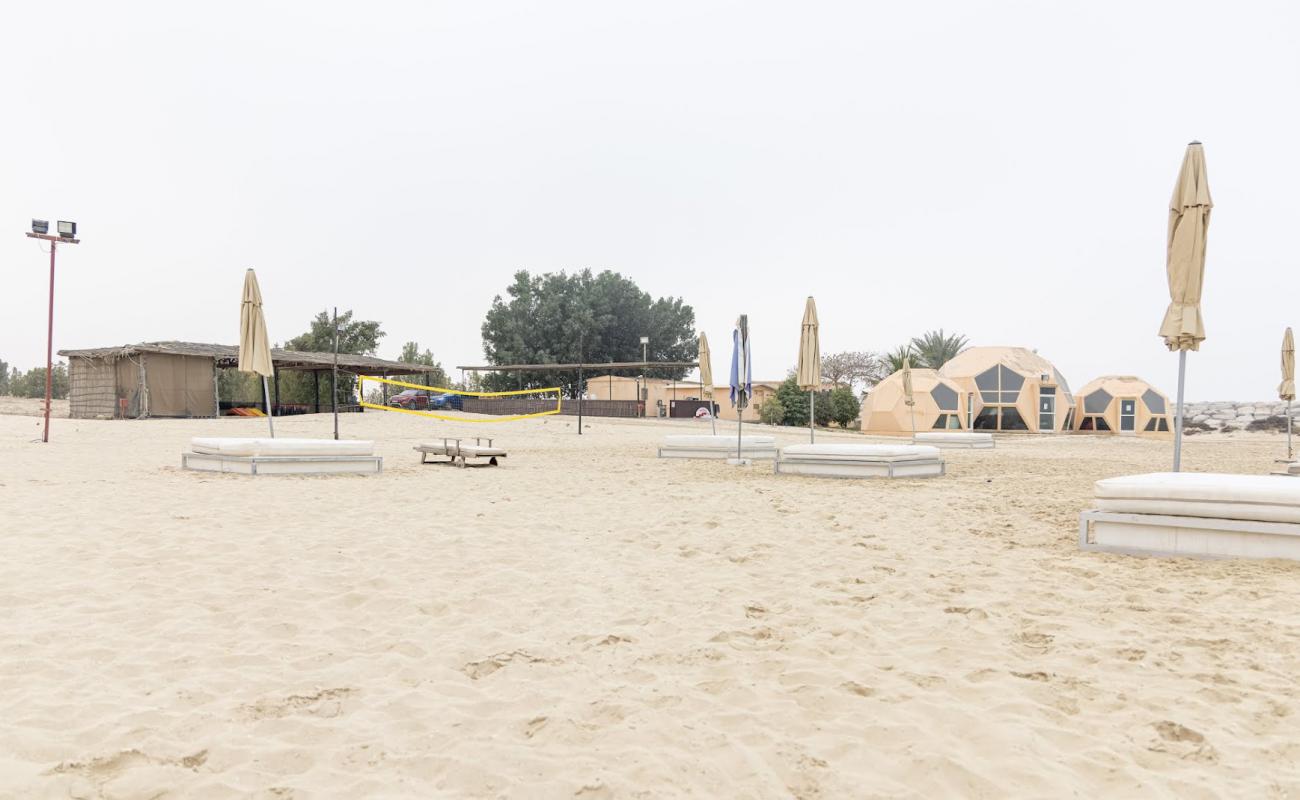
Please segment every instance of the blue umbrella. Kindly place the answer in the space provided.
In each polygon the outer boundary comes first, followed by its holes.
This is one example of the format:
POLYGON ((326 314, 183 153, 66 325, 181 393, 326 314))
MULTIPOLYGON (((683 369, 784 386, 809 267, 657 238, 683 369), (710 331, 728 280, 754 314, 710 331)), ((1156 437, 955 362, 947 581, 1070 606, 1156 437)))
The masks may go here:
POLYGON ((737 460, 741 459, 743 420, 743 410, 748 407, 752 394, 752 376, 750 342, 748 328, 747 315, 743 314, 738 317, 733 333, 733 347, 730 371, 730 401, 737 410, 738 423, 737 460))

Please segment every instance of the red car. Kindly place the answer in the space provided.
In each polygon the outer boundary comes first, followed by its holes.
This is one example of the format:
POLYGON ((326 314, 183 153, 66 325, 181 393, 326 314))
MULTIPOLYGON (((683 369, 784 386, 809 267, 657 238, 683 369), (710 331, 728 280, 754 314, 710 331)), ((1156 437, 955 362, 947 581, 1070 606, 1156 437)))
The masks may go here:
POLYGON ((389 407, 419 410, 428 410, 430 406, 430 394, 427 390, 407 389, 389 398, 388 403, 389 407))

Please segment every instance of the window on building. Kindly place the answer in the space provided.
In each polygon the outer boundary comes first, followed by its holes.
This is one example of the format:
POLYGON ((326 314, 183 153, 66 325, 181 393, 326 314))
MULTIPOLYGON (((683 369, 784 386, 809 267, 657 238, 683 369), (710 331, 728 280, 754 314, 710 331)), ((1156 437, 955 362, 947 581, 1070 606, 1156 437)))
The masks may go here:
POLYGON ((1158 420, 1153 416, 1148 422, 1144 428, 1144 432, 1155 432, 1156 430, 1158 420))
POLYGON ((945 384, 939 382, 930 392, 939 409, 947 411, 956 411, 959 409, 957 392, 945 384))
POLYGON ((1096 422, 1096 429, 1099 431, 1110 431, 1112 430, 1104 417, 1099 416, 1095 418, 1096 422))
POLYGON ((1167 414, 1165 400, 1160 394, 1149 388, 1142 396, 1142 400, 1146 405, 1151 414, 1162 415, 1167 414))
POLYGON ((1084 399, 1084 409, 1086 413, 1095 414, 1101 414, 1105 412, 1114 397, 1104 390, 1099 389, 1087 395, 1084 399))
POLYGON ((1082 431, 1091 431, 1095 429, 1094 422, 1094 417, 1089 416, 1085 416, 1081 421, 1079 428, 1082 431))
POLYGON ((1001 421, 1000 430, 1007 431, 1027 431, 1028 427, 1020 413, 1016 408, 1009 406, 1004 406, 1001 410, 1001 421))
POLYGON ((1168 421, 1166 417, 1162 417, 1159 419, 1158 430, 1161 432, 1169 432, 1170 429, 1168 421))
POLYGON ((979 412, 974 421, 973 428, 976 430, 998 430, 998 408, 993 406, 986 406, 979 412))

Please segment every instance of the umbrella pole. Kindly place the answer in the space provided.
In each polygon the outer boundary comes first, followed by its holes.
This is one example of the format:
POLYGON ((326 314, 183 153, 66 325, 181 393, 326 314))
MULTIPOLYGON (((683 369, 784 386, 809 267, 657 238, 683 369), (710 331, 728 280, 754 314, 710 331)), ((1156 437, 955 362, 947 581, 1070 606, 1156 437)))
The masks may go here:
POLYGON ((275 437, 274 430, 273 417, 268 380, 266 376, 262 376, 265 402, 271 439, 275 437))
POLYGON ((815 392, 810 390, 810 443, 814 443, 815 439, 815 392))
POLYGON ((1185 365, 1187 350, 1180 350, 1175 429, 1173 472, 1181 472, 1181 451, 1183 430, 1185 365))
POLYGON ((738 427, 737 450, 737 461, 739 462, 742 456, 742 440, 744 400, 743 390, 737 394, 742 401, 737 407, 738 427))
POLYGON ((1292 436, 1291 402, 1289 400, 1286 407, 1287 421, 1287 443, 1288 461, 1293 461, 1292 436))

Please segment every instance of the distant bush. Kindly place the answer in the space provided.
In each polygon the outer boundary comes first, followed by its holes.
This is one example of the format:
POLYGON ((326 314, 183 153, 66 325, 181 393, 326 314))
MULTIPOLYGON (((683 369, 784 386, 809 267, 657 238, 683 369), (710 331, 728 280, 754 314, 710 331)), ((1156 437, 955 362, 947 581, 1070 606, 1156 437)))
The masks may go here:
MULTIPOLYGON (((7 388, 11 396, 30 398, 45 398, 46 369, 41 367, 32 369, 23 374, 14 369, 10 375, 7 388)), ((52 376, 52 398, 57 399, 64 399, 68 398, 69 382, 66 364, 59 363, 54 365, 52 376)))
POLYGON ((839 386, 830 393, 831 418, 836 424, 845 429, 859 416, 861 405, 852 389, 847 386, 839 386))
POLYGON ((1194 435, 1200 433, 1216 430, 1207 423, 1203 421, 1193 421, 1184 419, 1183 428, 1184 435, 1194 435))
POLYGON ((1249 432, 1285 432, 1287 429, 1287 417, 1279 415, 1274 415, 1268 417, 1254 420, 1247 424, 1245 430, 1249 432))
POLYGON ((763 402, 759 408, 759 416, 761 421, 766 424, 773 425, 780 425, 784 423, 787 411, 778 398, 772 397, 763 402))

